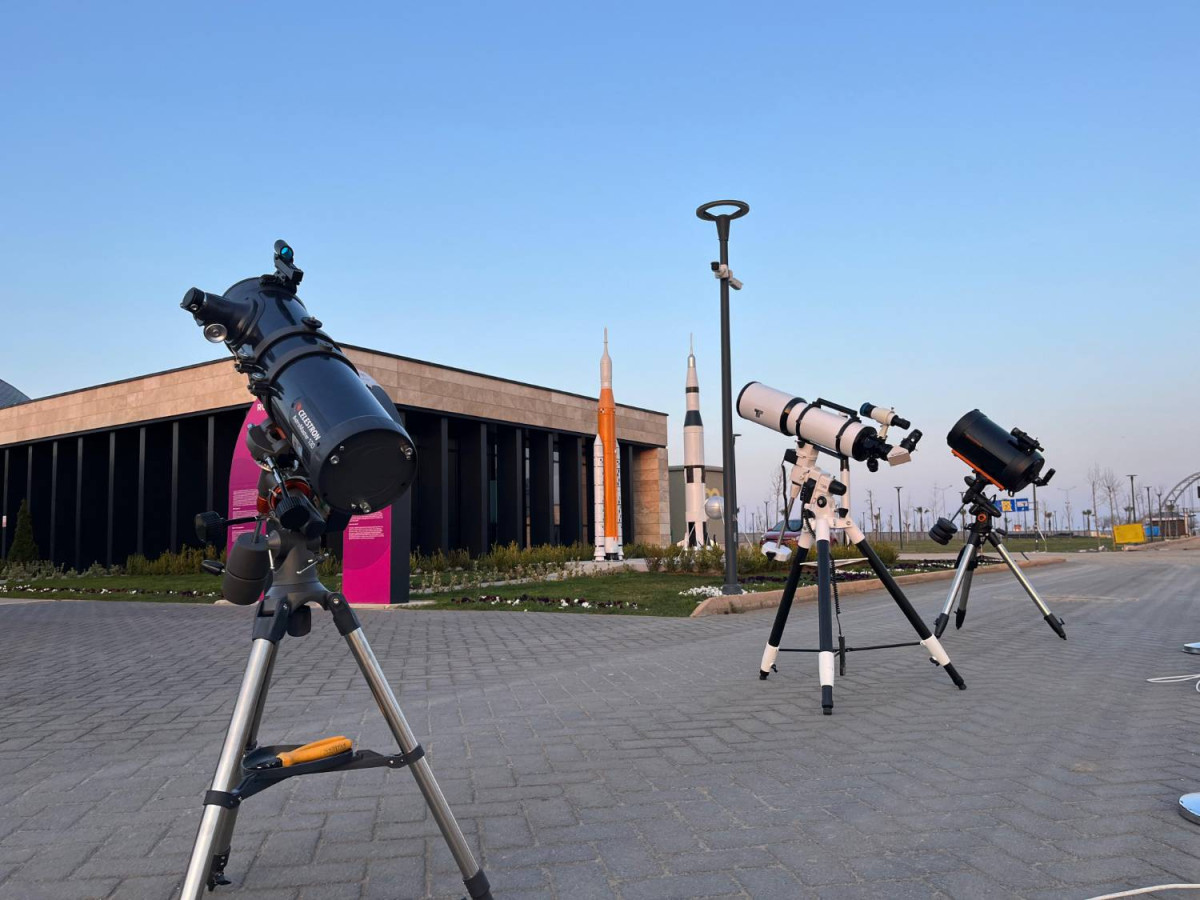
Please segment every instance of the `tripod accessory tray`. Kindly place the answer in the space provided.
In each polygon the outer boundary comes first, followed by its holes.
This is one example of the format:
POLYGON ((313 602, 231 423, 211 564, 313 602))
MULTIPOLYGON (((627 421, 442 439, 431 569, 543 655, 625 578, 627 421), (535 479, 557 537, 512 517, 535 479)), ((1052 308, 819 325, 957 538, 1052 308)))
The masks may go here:
POLYGON ((232 792, 207 791, 204 798, 204 805, 214 805, 235 808, 244 800, 282 781, 293 777, 335 771, 344 771, 380 767, 402 769, 425 755, 423 747, 419 744, 410 752, 385 755, 369 750, 349 750, 324 758, 285 767, 281 766, 265 767, 281 753, 293 751, 304 745, 278 745, 259 747, 246 753, 242 761, 242 780, 232 792))

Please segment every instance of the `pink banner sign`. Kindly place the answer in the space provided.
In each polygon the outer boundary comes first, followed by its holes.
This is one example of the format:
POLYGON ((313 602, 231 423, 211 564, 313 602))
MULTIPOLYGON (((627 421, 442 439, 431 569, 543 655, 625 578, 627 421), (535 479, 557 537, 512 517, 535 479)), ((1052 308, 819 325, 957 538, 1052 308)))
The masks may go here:
MULTIPOLYGON (((267 414, 261 402, 255 401, 248 410, 235 445, 231 463, 229 485, 229 518, 257 515, 257 492, 259 476, 262 471, 251 455, 245 444, 244 435, 249 427, 266 421, 267 414)), ((254 530, 254 523, 229 526, 228 530, 227 552, 239 535, 254 530)))
MULTIPOLYGON (((388 507, 375 513, 353 517, 343 535, 343 592, 352 603, 392 603, 392 552, 393 548, 392 509, 388 507)), ((267 421, 267 414, 261 402, 255 402, 247 411, 232 457, 229 484, 229 518, 257 515, 258 484, 261 470, 246 448, 243 437, 248 427, 267 421)), ((238 535, 252 531, 255 526, 251 523, 229 526, 227 550, 232 547, 238 535)))
POLYGON ((392 507, 369 514, 356 516, 350 522, 343 535, 343 579, 342 592, 350 602, 388 604, 392 602, 392 507))

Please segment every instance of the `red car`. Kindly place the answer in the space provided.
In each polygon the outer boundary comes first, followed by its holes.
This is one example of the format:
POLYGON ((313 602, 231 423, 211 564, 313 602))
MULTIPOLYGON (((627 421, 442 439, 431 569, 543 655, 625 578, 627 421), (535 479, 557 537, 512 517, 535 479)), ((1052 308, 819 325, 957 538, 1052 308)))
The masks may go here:
POLYGON ((785 531, 785 522, 781 520, 771 529, 763 533, 759 542, 760 549, 767 542, 783 543, 793 548, 797 546, 797 541, 801 534, 802 520, 798 518, 792 518, 787 521, 785 531))

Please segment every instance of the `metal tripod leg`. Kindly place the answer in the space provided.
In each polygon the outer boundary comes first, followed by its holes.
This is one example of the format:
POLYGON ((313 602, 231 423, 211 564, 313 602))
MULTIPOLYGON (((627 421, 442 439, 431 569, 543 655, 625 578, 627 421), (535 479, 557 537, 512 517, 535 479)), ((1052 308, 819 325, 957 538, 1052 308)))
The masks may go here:
POLYGON ((925 648, 933 662, 943 667, 956 686, 965 691, 966 686, 964 681, 958 673, 940 642, 929 629, 896 582, 890 572, 866 539, 861 530, 855 526, 847 529, 853 542, 869 563, 871 567, 920 638, 921 646, 925 648))
POLYGON ((956 617, 956 628, 960 628, 965 617, 965 609, 979 546, 978 535, 972 533, 969 543, 965 545, 960 554, 954 577, 948 595, 941 612, 935 621, 934 633, 937 638, 941 637, 949 621, 949 616, 957 600, 959 604, 959 611, 956 617))
POLYGON ((213 778, 180 896, 182 900, 199 900, 209 885, 210 876, 223 872, 237 811, 219 803, 219 795, 228 795, 238 784, 241 778, 241 760, 249 744, 254 740, 277 647, 276 643, 266 638, 253 640, 250 656, 213 778))
MULTIPOLYGON (((421 757, 408 765, 462 874, 470 896, 476 900, 490 900, 491 896, 488 880, 476 861, 433 774, 426 757, 421 757)), ((411 730, 361 627, 355 619, 356 627, 343 633, 377 703, 401 750, 408 754, 419 745, 411 730)), ((336 598, 329 602, 336 619, 350 611, 344 599, 336 598), (339 603, 346 609, 342 613, 334 607, 339 603)), ((343 626, 339 620, 339 631, 343 626)))
POLYGON ((1038 608, 1047 623, 1061 639, 1066 640, 1064 621, 1052 613, 1031 584, 999 538, 994 534, 989 534, 988 538, 1012 573, 1025 591, 1038 608))
POLYGON ((774 669, 783 633, 793 602, 803 564, 808 556, 811 538, 806 532, 799 540, 797 548, 793 553, 791 565, 777 612, 767 644, 764 650, 759 673, 760 680, 765 680, 774 669))

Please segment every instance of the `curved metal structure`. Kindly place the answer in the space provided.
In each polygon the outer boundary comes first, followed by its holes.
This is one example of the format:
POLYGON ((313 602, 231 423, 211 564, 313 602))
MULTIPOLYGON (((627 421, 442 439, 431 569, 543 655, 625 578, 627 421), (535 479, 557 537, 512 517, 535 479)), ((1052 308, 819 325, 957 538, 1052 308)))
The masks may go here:
POLYGON ((1196 472, 1179 481, 1164 497, 1163 503, 1164 507, 1171 505, 1176 505, 1179 498, 1186 490, 1194 484, 1200 482, 1200 472, 1196 472))

